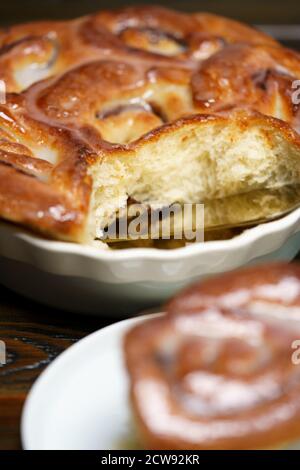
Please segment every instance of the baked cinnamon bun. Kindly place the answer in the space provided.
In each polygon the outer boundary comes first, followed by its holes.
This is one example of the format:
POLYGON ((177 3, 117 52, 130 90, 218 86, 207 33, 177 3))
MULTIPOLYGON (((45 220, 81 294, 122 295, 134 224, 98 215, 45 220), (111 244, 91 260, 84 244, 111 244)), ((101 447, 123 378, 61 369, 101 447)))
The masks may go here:
POLYGON ((127 334, 125 341, 125 355, 131 381, 131 395, 133 408, 140 434, 146 447, 153 449, 250 449, 283 447, 300 437, 300 367, 293 357, 300 336, 300 266, 296 264, 273 264, 264 266, 245 269, 194 285, 173 299, 166 307, 166 315, 143 322, 134 328, 127 334))
POLYGON ((0 33, 0 76, 5 80, 9 92, 21 91, 37 81, 63 73, 69 68, 97 60, 118 60, 135 63, 144 61, 152 65, 182 66, 186 68, 195 68, 194 60, 206 58, 227 44, 242 42, 254 44, 278 44, 271 37, 238 22, 207 13, 187 14, 176 12, 159 6, 145 6, 141 7, 131 7, 113 11, 106 10, 95 14, 69 21, 45 21, 13 26, 0 33))
POLYGON ((101 12, 71 21, 34 23, 14 26, 0 33, 0 80, 4 81, 7 90, 6 103, 0 104, 0 216, 57 239, 86 243, 101 239, 106 228, 118 218, 130 200, 147 205, 165 206, 204 203, 207 208, 206 223, 214 228, 234 229, 241 224, 275 217, 298 204, 298 198, 294 196, 292 205, 281 204, 283 194, 289 194, 292 187, 298 191, 300 179, 299 105, 292 100, 293 85, 300 76, 300 60, 298 54, 286 49, 267 35, 236 22, 210 14, 183 14, 159 7, 143 7, 101 12))

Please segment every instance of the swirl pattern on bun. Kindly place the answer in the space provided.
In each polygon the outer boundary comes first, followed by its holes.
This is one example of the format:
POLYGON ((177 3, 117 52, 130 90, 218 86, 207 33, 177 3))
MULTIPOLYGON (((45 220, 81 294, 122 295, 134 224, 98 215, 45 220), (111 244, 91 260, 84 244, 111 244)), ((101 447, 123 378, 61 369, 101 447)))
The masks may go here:
POLYGON ((125 356, 131 380, 131 397, 138 428, 147 448, 158 449, 252 449, 281 447, 300 437, 300 369, 292 360, 294 341, 299 340, 300 328, 300 269, 299 265, 275 264, 241 270, 194 285, 173 299, 166 307, 166 315, 148 320, 135 327, 127 334, 125 342, 125 356))
MULTIPOLYGON (((293 82, 300 77, 300 59, 297 53, 288 50, 263 33, 231 20, 205 13, 187 14, 150 6, 103 12, 66 22, 41 22, 14 26, 0 32, 0 79, 5 82, 7 90, 6 103, 0 105, 0 217, 17 222, 54 238, 85 243, 101 238, 104 229, 117 218, 128 201, 166 205, 203 202, 215 207, 219 200, 252 193, 279 190, 300 185, 300 170, 299 105, 292 102, 293 82)), ((236 212, 237 223, 246 216, 241 204, 241 214, 225 201, 228 213, 236 212)), ((262 204, 271 216, 273 204, 262 204)))

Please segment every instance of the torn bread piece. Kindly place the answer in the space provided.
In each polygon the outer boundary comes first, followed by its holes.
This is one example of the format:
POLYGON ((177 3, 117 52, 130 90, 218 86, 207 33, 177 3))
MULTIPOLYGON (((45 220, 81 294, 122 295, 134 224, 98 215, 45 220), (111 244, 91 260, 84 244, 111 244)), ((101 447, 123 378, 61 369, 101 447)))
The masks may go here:
POLYGON ((300 137, 286 122, 248 110, 240 110, 208 115, 195 115, 179 119, 161 126, 130 143, 113 145, 104 142, 92 128, 73 128, 52 126, 48 123, 33 119, 28 113, 23 97, 11 95, 7 104, 0 107, 0 214, 6 219, 23 225, 51 237, 83 243, 91 243, 102 238, 104 229, 122 215, 131 201, 143 204, 147 207, 167 207, 176 204, 194 204, 203 203, 207 208, 205 223, 209 227, 236 226, 260 219, 276 217, 297 207, 298 195, 297 187, 300 183, 300 137))
POLYGON ((300 174, 300 138, 291 128, 279 120, 254 113, 237 111, 220 115, 199 115, 185 118, 163 126, 137 140, 125 149, 115 149, 106 153, 100 161, 96 160, 88 170, 93 182, 89 219, 89 234, 101 238, 102 230, 118 216, 126 206, 128 199, 158 207, 170 206, 175 203, 184 204, 203 203, 209 205, 208 225, 215 224, 217 219, 222 226, 220 212, 224 214, 223 225, 245 223, 248 213, 250 220, 267 218, 290 209, 297 207, 297 192, 287 188, 288 199, 282 199, 284 188, 299 184, 300 174), (258 190, 275 190, 282 189, 276 209, 272 197, 267 204, 262 192, 260 205, 258 190), (226 203, 223 198, 230 198, 234 208, 234 218, 226 215, 226 203), (241 196, 240 204, 236 199, 241 196), (218 200, 221 204, 218 210, 218 200))

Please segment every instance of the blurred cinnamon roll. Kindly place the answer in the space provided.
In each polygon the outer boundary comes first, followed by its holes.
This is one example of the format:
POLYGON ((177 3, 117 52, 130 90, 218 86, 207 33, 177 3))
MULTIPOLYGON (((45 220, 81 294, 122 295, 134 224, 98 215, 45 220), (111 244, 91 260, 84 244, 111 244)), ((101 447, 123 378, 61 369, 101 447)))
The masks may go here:
POLYGON ((139 430, 145 446, 154 449, 246 449, 271 448, 284 446, 300 437, 300 367, 292 362, 294 340, 300 339, 300 265, 275 264, 241 270, 193 286, 173 299, 167 306, 167 312, 164 316, 146 321, 130 331, 125 339, 125 356, 131 380, 131 398, 139 430))

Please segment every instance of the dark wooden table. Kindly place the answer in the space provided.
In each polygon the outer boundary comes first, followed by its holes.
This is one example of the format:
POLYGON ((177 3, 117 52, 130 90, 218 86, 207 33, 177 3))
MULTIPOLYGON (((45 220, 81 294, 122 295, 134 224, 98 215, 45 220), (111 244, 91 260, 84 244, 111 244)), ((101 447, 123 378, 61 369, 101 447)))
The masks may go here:
MULTIPOLYGON (((16 294, 0 286, 0 340, 5 342, 7 350, 7 364, 0 367, 0 450, 13 450, 21 448, 20 433, 20 420, 23 405, 27 395, 34 382, 45 368, 61 353, 75 342, 94 331, 113 323, 111 318, 102 318, 84 315, 72 314, 38 304, 16 294)), ((296 259, 300 260, 300 251, 296 259)))
POLYGON ((40 305, 30 301, 0 286, 0 340, 5 341, 7 352, 7 364, 0 367, 0 450, 20 449, 21 445, 19 432, 21 411, 27 394, 35 380, 48 364, 52 361, 64 350, 78 340, 90 333, 112 322, 111 318, 107 320, 89 316, 73 315, 40 305))

